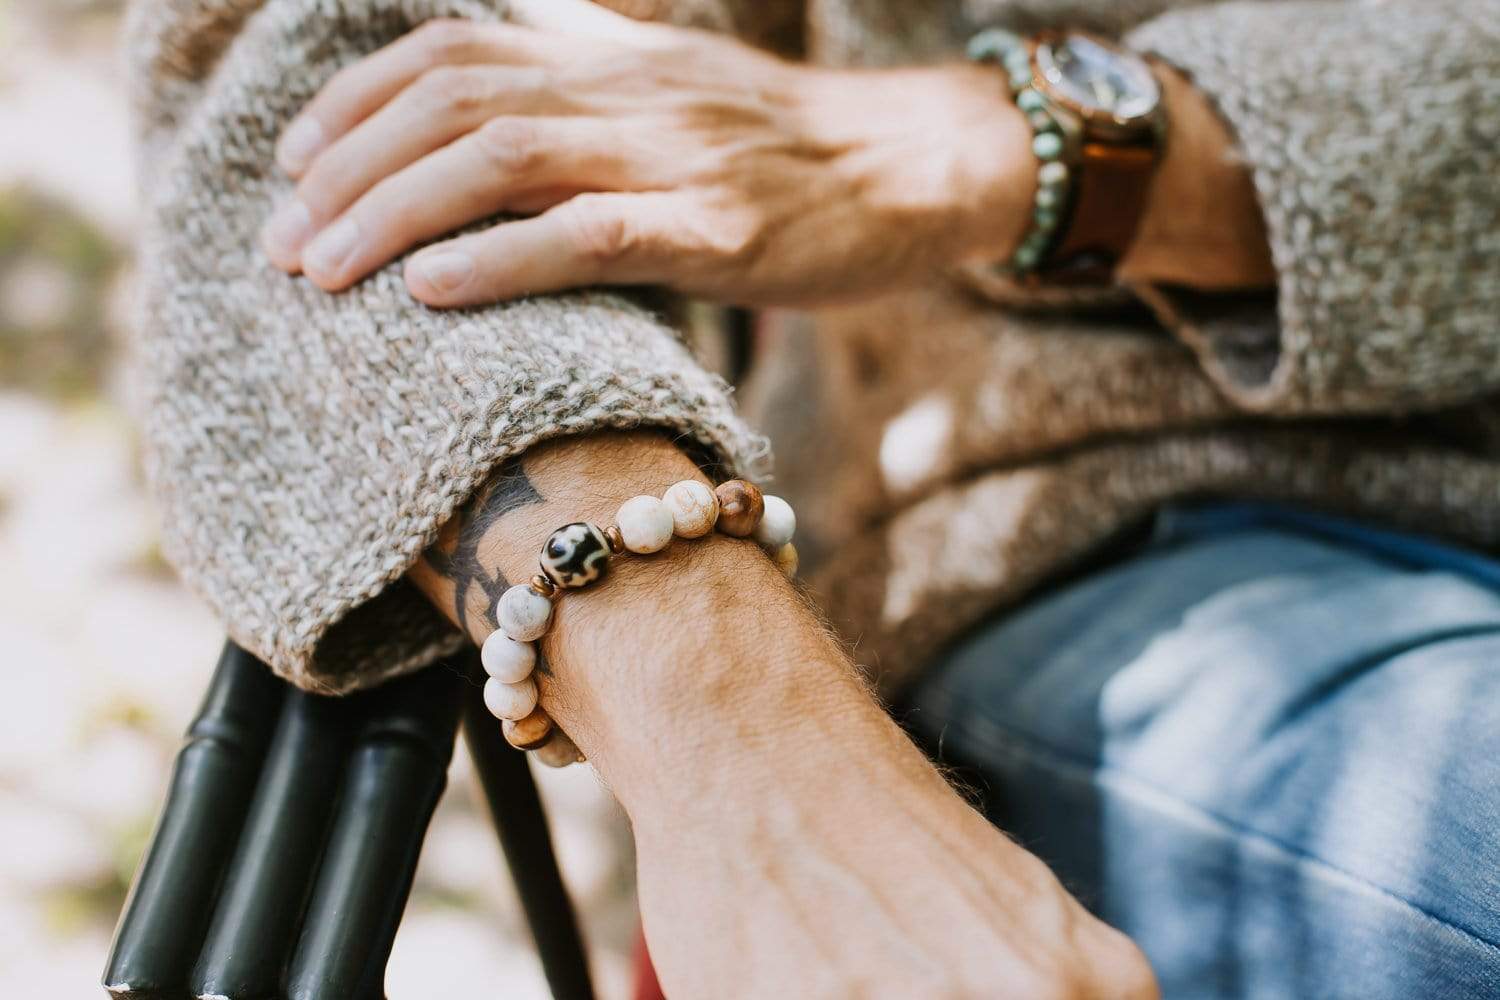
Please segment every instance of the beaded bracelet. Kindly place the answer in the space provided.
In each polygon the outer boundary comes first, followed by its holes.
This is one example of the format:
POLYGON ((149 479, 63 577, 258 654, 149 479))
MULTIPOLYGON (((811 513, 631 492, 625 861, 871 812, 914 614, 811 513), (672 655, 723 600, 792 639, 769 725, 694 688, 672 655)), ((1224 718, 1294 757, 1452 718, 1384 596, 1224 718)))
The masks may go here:
POLYGON ((1031 273, 1044 261, 1055 240, 1068 208, 1073 178, 1064 157, 1067 143, 1062 125, 1050 110, 1050 101, 1035 86, 1030 43, 1014 33, 1000 29, 988 29, 977 34, 969 42, 968 55, 972 61, 1002 66, 1007 72, 1012 95, 1018 107, 1026 116, 1033 133, 1032 151, 1040 162, 1033 212, 1026 231, 1010 259, 998 266, 1003 271, 1017 276, 1031 273))
POLYGON ((696 480, 685 480, 672 485, 660 498, 642 494, 624 502, 617 513, 615 523, 605 530, 589 522, 572 522, 553 531, 541 549, 540 571, 529 583, 510 587, 497 600, 493 615, 500 627, 485 640, 480 654, 488 676, 483 693, 487 709, 501 721, 506 740, 517 749, 536 752, 541 762, 557 768, 585 760, 575 744, 538 704, 538 688, 532 676, 537 659, 536 643, 548 632, 555 602, 564 590, 584 587, 602 578, 613 557, 628 554, 648 555, 663 550, 673 538, 699 539, 717 528, 723 535, 752 537, 771 553, 778 567, 790 578, 796 573, 799 558, 792 540, 797 520, 791 506, 779 497, 763 494, 755 485, 741 480, 726 481, 715 490, 696 480))

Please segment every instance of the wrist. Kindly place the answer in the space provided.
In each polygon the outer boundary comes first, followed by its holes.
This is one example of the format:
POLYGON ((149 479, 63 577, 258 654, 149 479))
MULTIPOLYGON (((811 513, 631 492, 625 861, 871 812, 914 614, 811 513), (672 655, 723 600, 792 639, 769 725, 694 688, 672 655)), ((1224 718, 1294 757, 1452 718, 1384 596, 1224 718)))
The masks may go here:
POLYGON ((667 550, 658 558, 622 564, 605 583, 558 602, 553 628, 541 646, 551 673, 543 680, 543 699, 630 810, 636 801, 663 804, 666 799, 693 793, 700 778, 744 770, 744 762, 784 743, 804 712, 824 698, 836 678, 837 651, 788 582, 752 541, 711 538, 667 550), (682 764, 664 773, 662 762, 682 764))
POLYGON ((1235 141, 1228 127, 1204 95, 1174 68, 1158 63, 1153 65, 1171 126, 1169 138, 1148 189, 1137 236, 1118 266, 1118 276, 1124 282, 1173 284, 1209 290, 1225 290, 1273 286, 1276 280, 1265 224, 1248 168, 1235 154, 1235 141))
POLYGON ((1008 259, 1027 232, 1037 188, 1039 165, 1032 151, 1032 130, 1025 116, 1009 95, 1005 74, 988 65, 956 64, 939 71, 951 77, 955 99, 967 109, 968 124, 958 136, 957 173, 962 182, 949 184, 953 227, 959 238, 950 264, 1008 259))
POLYGON ((1029 219, 1038 168, 1030 149, 1030 130, 1023 114, 1009 98, 1004 77, 987 67, 958 63, 930 68, 869 71, 819 71, 806 89, 810 131, 822 142, 846 150, 837 161, 865 202, 861 208, 891 231, 891 246, 919 246, 924 259, 911 261, 911 270, 938 270, 968 261, 1002 259, 1018 244, 1029 219))
MULTIPOLYGON (((776 565, 755 542, 714 533, 646 557, 614 561, 605 581, 567 593, 556 605, 535 675, 543 709, 569 734, 625 801, 639 788, 646 795, 663 759, 692 759, 710 771, 731 766, 734 758, 769 744, 772 733, 791 723, 792 690, 799 704, 817 698, 819 687, 847 674, 841 655, 776 565)), ((494 599, 507 588, 535 575, 540 544, 559 524, 581 520, 607 524, 624 500, 643 493, 655 495, 682 479, 704 479, 690 460, 664 436, 634 433, 596 435, 539 446, 495 477, 445 530, 436 547, 411 571, 412 580, 479 644, 495 629, 494 599)))
MULTIPOLYGON (((785 760, 790 747, 803 767, 841 755, 852 730, 825 728, 829 717, 848 720, 855 698, 885 722, 853 676, 851 666, 780 571, 753 541, 715 535, 671 547, 647 559, 622 560, 599 585, 568 593, 556 603, 551 627, 539 646, 546 669, 538 674, 542 706, 579 746, 646 837, 653 824, 664 822, 679 830, 714 824, 721 793, 728 786, 740 800, 769 801, 796 768, 785 760)), ((507 545, 503 560, 522 569, 535 547, 507 545)))

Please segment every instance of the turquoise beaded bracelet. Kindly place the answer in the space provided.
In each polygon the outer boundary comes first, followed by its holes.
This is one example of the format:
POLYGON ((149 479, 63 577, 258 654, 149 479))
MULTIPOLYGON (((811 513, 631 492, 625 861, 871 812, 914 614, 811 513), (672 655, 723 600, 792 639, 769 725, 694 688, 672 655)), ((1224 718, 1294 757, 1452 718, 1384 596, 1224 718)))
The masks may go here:
POLYGON ((975 35, 968 45, 968 57, 975 62, 997 65, 1006 70, 1013 99, 1025 115, 1033 133, 1032 151, 1040 162, 1037 189, 1027 230, 1009 260, 998 266, 1002 271, 1018 276, 1030 274, 1044 261, 1051 250, 1070 207, 1073 183, 1072 173, 1065 159, 1068 143, 1061 123, 1051 110, 1050 102, 1034 85, 1031 44, 1018 35, 1003 29, 988 29, 975 35))
POLYGON ((541 549, 540 571, 529 583, 509 587, 497 600, 492 617, 499 627, 482 643, 481 660, 488 676, 483 692, 486 706, 501 721, 506 740, 518 749, 534 752, 548 766, 561 767, 585 759, 575 744, 538 704, 538 690, 533 675, 537 658, 536 645, 551 625, 554 602, 564 590, 582 588, 602 578, 613 558, 627 554, 649 555, 665 549, 674 536, 694 540, 715 531, 734 537, 751 537, 765 547, 785 575, 795 576, 799 555, 792 541, 797 521, 789 503, 742 480, 731 480, 714 489, 695 479, 674 483, 660 498, 643 494, 626 501, 618 510, 615 523, 605 530, 590 522, 570 522, 551 533, 541 549))

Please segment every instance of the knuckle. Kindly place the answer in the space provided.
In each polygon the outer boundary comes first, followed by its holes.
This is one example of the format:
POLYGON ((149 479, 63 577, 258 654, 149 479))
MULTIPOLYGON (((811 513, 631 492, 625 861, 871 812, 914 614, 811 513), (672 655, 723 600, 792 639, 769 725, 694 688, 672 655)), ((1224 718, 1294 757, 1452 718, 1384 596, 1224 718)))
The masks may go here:
POLYGON ((529 175, 540 167, 545 157, 539 131, 535 124, 520 118, 497 118, 488 122, 474 133, 474 143, 492 168, 505 175, 529 175))
POLYGON ((339 192, 348 186, 343 180, 342 171, 336 171, 333 164, 316 164, 317 173, 309 171, 296 187, 296 200, 304 205, 315 222, 320 224, 335 215, 340 202, 339 192))
POLYGON ((579 196, 568 203, 564 219, 574 251, 581 258, 602 266, 616 262, 630 254, 635 247, 636 239, 634 228, 625 216, 601 204, 593 197, 579 196))
POLYGON ((449 66, 439 66, 423 72, 414 85, 417 99, 427 109, 439 112, 451 112, 469 109, 484 102, 488 89, 471 69, 449 66))
POLYGON ((1138 945, 1124 934, 1112 928, 1106 928, 1107 933, 1100 947, 1100 956, 1096 963, 1098 976, 1114 995, 1129 1000, 1157 1000, 1160 996, 1159 987, 1149 962, 1138 945))
POLYGON ((704 220, 714 220, 699 228, 700 240, 706 253, 717 259, 730 263, 740 263, 753 260, 759 255, 764 242, 764 224, 754 212, 745 211, 734 213, 705 213, 704 220))
POLYGON ((1059 939, 1069 943, 1063 954, 1055 956, 1055 970, 1068 988, 1064 995, 1070 998, 1106 996, 1120 1000, 1157 1000, 1159 993, 1152 968, 1139 946, 1124 933, 1083 911, 1071 907, 1059 939))
POLYGON ((430 208, 422 197, 395 178, 387 178, 376 185, 349 209, 348 214, 357 219, 363 239, 372 245, 382 245, 394 237, 401 237, 420 232, 430 216, 430 208))
POLYGON ((414 34, 427 59, 434 65, 452 61, 465 55, 473 45, 476 35, 476 26, 470 21, 460 18, 436 18, 424 22, 416 30, 414 34))
POLYGON ((353 160, 341 144, 336 143, 316 159, 296 187, 297 200, 306 206, 315 221, 323 222, 333 217, 361 187, 359 163, 353 160))

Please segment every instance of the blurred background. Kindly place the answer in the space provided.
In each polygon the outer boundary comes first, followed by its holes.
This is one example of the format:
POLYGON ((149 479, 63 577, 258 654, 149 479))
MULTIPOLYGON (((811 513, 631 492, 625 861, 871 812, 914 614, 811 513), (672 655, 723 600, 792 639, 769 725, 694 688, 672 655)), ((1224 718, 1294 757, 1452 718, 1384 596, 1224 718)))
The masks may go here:
MULTIPOLYGON (((125 88, 116 47, 123 0, 0 0, 0 656, 6 688, 0 725, 0 957, 0 997, 96 998, 111 931, 165 789, 172 758, 218 654, 223 635, 206 609, 178 583, 160 557, 129 414, 129 377, 121 351, 130 314, 130 248, 135 209, 125 88)), ((449 788, 428 837, 386 980, 392 998, 480 995, 504 981, 511 997, 548 996, 495 840, 460 745, 449 775, 449 788)), ((617 808, 587 767, 540 775, 560 861, 582 915, 601 997, 627 996, 635 921, 629 837, 617 808)))

